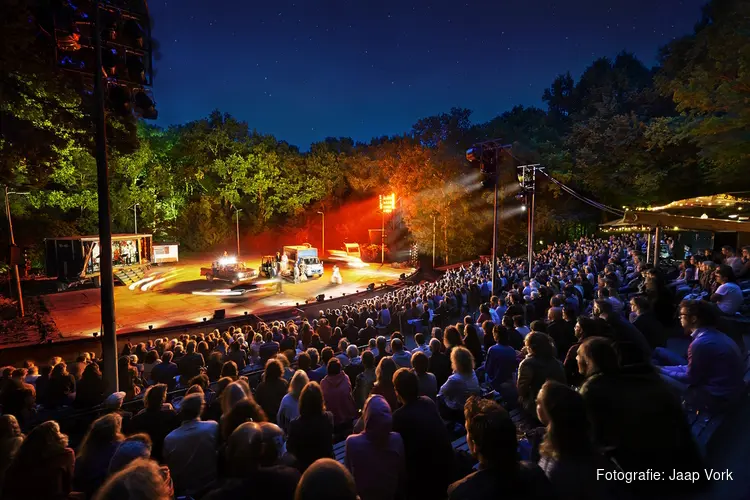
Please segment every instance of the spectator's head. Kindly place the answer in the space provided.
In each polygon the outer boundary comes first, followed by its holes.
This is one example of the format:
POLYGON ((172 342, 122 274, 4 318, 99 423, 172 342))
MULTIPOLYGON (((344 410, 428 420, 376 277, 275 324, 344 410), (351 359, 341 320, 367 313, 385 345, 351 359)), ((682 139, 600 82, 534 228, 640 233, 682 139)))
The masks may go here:
POLYGON ((299 412, 301 417, 308 418, 321 415, 325 412, 325 408, 322 390, 320 386, 317 382, 312 381, 307 384, 301 392, 299 400, 299 412))
POLYGON ((327 366, 327 374, 331 376, 336 376, 341 374, 342 370, 341 363, 339 359, 334 357, 328 361, 327 366))
POLYGON ((732 283, 736 281, 735 275, 732 267, 728 265, 724 264, 716 268, 715 274, 717 282, 721 284, 732 283))
POLYGON ((23 441, 15 456, 13 463, 23 468, 32 467, 38 467, 39 461, 43 459, 47 459, 55 457, 61 454, 68 446, 68 437, 60 432, 59 426, 57 422, 51 420, 42 423, 32 429, 28 435, 23 441))
POLYGON ((435 354, 438 353, 442 352, 442 344, 440 340, 436 338, 432 338, 430 341, 429 345, 431 353, 435 354))
POLYGON ((303 371, 308 371, 311 367, 311 360, 309 355, 307 352, 303 352, 298 355, 297 361, 299 369, 303 371))
POLYGON ((507 412, 495 401, 472 396, 467 401, 464 408, 469 449, 483 466, 511 472, 518 466, 516 428, 507 412))
POLYGON ((522 315, 516 315, 514 316, 513 317, 513 325, 516 329, 517 328, 525 326, 524 319, 522 315))
POLYGON ((12 439, 21 438, 23 435, 19 424, 15 416, 10 414, 7 414, 0 416, 0 443, 0 447, 4 445, 8 440, 12 439))
POLYGON ((277 466, 284 453, 285 445, 285 435, 283 430, 275 424, 270 422, 263 422, 259 424, 262 432, 263 448, 260 464, 263 467, 277 466))
POLYGON ((196 349, 196 342, 193 340, 188 341, 188 342, 186 346, 186 354, 191 355, 189 354, 194 354, 196 349))
POLYGON ((551 307, 548 311, 548 321, 550 322, 557 321, 561 321, 563 318, 563 309, 560 307, 551 307))
POLYGON ((167 389, 167 385, 163 384, 155 384, 147 389, 144 396, 144 405, 147 411, 159 411, 164 403, 166 402, 167 389))
POLYGON ((504 327, 500 325, 496 325, 492 330, 492 334, 494 339, 497 344, 508 346, 509 344, 509 334, 508 330, 504 327))
POLYGON ((308 376, 304 370, 298 369, 294 374, 289 385, 288 392, 298 401, 302 391, 306 385, 309 381, 308 376))
MULTIPOLYGON (((419 395, 419 382, 416 374, 412 371, 406 368, 400 368, 395 373, 393 379, 393 383, 398 399, 405 405, 418 399, 419 395)), ((421 351, 419 354, 425 355, 421 351)))
POLYGON ((547 329, 547 325, 544 321, 540 320, 536 320, 531 322, 530 326, 530 330, 533 332, 537 332, 546 333, 547 329))
POLYGON ((326 347, 322 349, 321 354, 321 365, 327 365, 329 360, 333 358, 334 354, 334 353, 333 349, 329 347, 326 347))
POLYGON ((384 354, 386 351, 386 347, 387 339, 383 336, 378 336, 376 341, 376 345, 380 355, 384 354))
POLYGON ((368 370, 374 368, 375 361, 375 357, 371 351, 367 350, 362 353, 361 357, 363 366, 365 370, 368 370))
POLYGON ((393 376, 398 367, 390 356, 384 356, 380 361, 376 369, 376 385, 381 386, 391 386, 393 376))
POLYGON ((151 456, 152 448, 152 441, 149 435, 144 433, 140 433, 129 436, 122 441, 115 452, 110 461, 109 466, 108 474, 115 474, 126 467, 135 460, 139 458, 147 459, 151 456))
POLYGON ((547 334, 539 332, 531 332, 524 338, 524 344, 527 348, 529 353, 533 356, 537 357, 548 358, 554 357, 554 349, 550 338, 547 334))
POLYGON ((229 437, 227 442, 226 455, 227 462, 230 469, 229 473, 231 477, 238 478, 244 478, 260 467, 260 462, 263 451, 263 438, 260 424, 253 422, 244 422, 235 428, 229 437))
POLYGON ((697 329, 703 327, 714 327, 718 324, 719 316, 715 304, 700 300, 683 300, 680 304, 679 312, 681 325, 688 334, 693 332, 697 329))
POLYGON ((601 321, 583 316, 582 316, 577 319, 574 330, 576 338, 581 341, 591 337, 597 336, 601 334, 600 329, 601 321))
POLYGON ((419 332, 415 334, 414 338, 417 345, 420 346, 424 345, 425 341, 424 334, 420 332, 419 332))
POLYGON ((579 393, 565 385, 549 379, 542 387, 537 397, 537 415, 539 419, 547 428, 544 440, 540 447, 540 451, 543 456, 559 459, 561 456, 582 458, 590 455, 592 450, 589 434, 589 427, 586 409, 582 397, 579 393))
POLYGON ((594 300, 593 313, 594 317, 601 317, 607 320, 611 315, 612 317, 613 307, 611 302, 605 298, 603 298, 594 300))
POLYGON ((577 360, 579 372, 587 378, 597 374, 609 374, 616 373, 619 369, 618 356, 612 344, 608 339, 601 337, 593 337, 585 340, 578 349, 577 356, 577 360))
POLYGON ((402 340, 398 338, 394 338, 391 342, 391 350, 393 354, 399 353, 403 351, 403 344, 402 340))
POLYGON ((239 375, 237 364, 233 361, 230 360, 223 363, 220 375, 221 378, 225 377, 229 377, 236 381, 239 375))
POLYGON ((357 346, 353 344, 351 344, 347 346, 346 350, 346 354, 347 358, 352 359, 353 359, 359 356, 359 350, 357 346))
POLYGON ((732 257, 736 254, 733 247, 728 245, 723 245, 725 246, 722 246, 721 252, 724 257, 732 257))
POLYGON ((651 303, 647 297, 642 295, 638 295, 632 297, 630 301, 631 309, 635 314, 641 315, 648 312, 652 309, 651 303))
POLYGON ((359 500, 354 479, 345 466, 332 459, 324 458, 316 461, 304 472, 298 484, 295 495, 295 500, 319 500, 323 498, 327 500, 359 500))
POLYGON ((367 318, 366 321, 366 327, 373 327, 374 325, 374 320, 371 318, 367 318))
POLYGON ((464 347, 456 347, 451 353, 451 365, 454 372, 463 375, 470 375, 474 369, 474 358, 470 351, 464 347))
POLYGON ((199 386, 203 392, 207 391, 210 384, 209 378, 206 374, 202 373, 195 376, 190 379, 188 383, 189 386, 199 386))
POLYGON ((122 417, 116 413, 110 413, 97 418, 90 426, 80 445, 77 456, 82 457, 95 454, 100 450, 112 444, 123 440, 124 438, 121 432, 122 422, 122 417))
POLYGON ((342 338, 338 343, 338 352, 342 352, 342 353, 346 352, 346 350, 348 346, 348 342, 347 340, 342 338))
POLYGON ((154 461, 146 458, 139 458, 117 473, 109 477, 96 494, 93 500, 168 500, 172 498, 169 474, 154 461))
POLYGON ((185 396, 181 403, 180 410, 180 418, 185 421, 198 419, 203 410, 204 406, 204 393, 194 393, 185 396))
POLYGON ((411 357, 411 364, 416 374, 421 375, 428 371, 429 363, 429 359, 425 353, 421 351, 415 351, 411 357))
POLYGON ((318 366, 319 356, 318 350, 312 347, 307 349, 306 353, 307 353, 310 359, 311 364, 311 368, 314 368, 318 366))
POLYGON ((451 349, 458 346, 462 346, 463 344, 459 330, 455 326, 451 325, 445 329, 443 338, 446 349, 451 349))
POLYGON ((284 371, 283 365, 279 360, 275 358, 270 358, 266 363, 263 376, 263 381, 275 381, 281 379, 284 371))

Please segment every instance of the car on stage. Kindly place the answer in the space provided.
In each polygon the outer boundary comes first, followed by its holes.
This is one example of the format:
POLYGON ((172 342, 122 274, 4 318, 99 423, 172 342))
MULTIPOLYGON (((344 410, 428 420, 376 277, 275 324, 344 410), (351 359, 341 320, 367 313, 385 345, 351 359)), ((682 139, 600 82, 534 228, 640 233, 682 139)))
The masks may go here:
POLYGON ((243 282, 252 280, 258 277, 258 272, 256 269, 247 267, 242 263, 237 262, 236 258, 225 256, 212 263, 211 267, 207 267, 201 268, 201 276, 205 276, 208 281, 219 280, 228 281, 235 285, 243 282))

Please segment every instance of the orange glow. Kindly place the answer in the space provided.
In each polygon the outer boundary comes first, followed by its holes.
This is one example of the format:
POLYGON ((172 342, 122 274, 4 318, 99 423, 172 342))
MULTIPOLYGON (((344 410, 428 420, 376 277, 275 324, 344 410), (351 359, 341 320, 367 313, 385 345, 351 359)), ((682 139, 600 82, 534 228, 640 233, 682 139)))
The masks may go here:
POLYGON ((385 213, 392 213, 395 209, 395 199, 396 201, 395 192, 385 196, 381 195, 379 197, 379 209, 385 213))

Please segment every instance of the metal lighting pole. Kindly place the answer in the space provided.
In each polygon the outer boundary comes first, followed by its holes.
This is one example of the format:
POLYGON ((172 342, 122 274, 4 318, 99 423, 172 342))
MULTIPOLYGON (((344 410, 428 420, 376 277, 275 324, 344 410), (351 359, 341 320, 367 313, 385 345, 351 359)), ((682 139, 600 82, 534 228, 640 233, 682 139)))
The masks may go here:
MULTIPOLYGON (((10 242, 11 248, 16 247, 15 242, 11 214, 9 199, 9 195, 28 195, 28 192, 19 192, 9 191, 7 184, 5 187, 5 208, 8 221, 10 237, 10 242)), ((18 263, 14 262, 12 266, 12 273, 16 283, 16 289, 19 305, 19 312, 21 317, 25 317, 25 312, 22 291, 18 267, 18 263)))
POLYGON ((138 234, 137 217, 137 208, 139 205, 139 203, 135 203, 133 206, 134 214, 134 230, 136 235, 138 234))
POLYGON ((498 239, 498 203, 499 181, 499 158, 500 148, 495 148, 495 161, 496 169, 495 173, 494 194, 493 219, 493 227, 492 250, 490 270, 491 272, 491 295, 497 295, 498 291, 495 285, 496 284, 497 266, 496 262, 498 239))
POLYGON ((103 379, 108 393, 118 392, 118 368, 115 312, 110 209, 106 127, 106 118, 104 102, 104 88, 102 62, 102 49, 100 24, 100 0, 94 0, 95 15, 93 32, 95 56, 94 79, 94 104, 96 131, 96 151, 100 262, 101 306, 102 324, 102 355, 104 362, 103 379))
POLYGON ((325 255, 325 212, 321 211, 316 212, 322 216, 322 234, 321 253, 321 260, 324 259, 325 255))
POLYGON ((436 215, 432 215, 433 221, 433 234, 432 255, 432 265, 433 269, 435 268, 436 260, 436 215))
POLYGON ((381 210, 382 219, 381 232, 381 266, 384 265, 384 260, 385 238, 385 210, 381 210))
POLYGON ((243 210, 237 208, 233 205, 232 204, 232 208, 235 212, 236 216, 236 225, 237 247, 237 257, 239 260, 240 254, 240 243, 239 222, 239 213, 243 210))

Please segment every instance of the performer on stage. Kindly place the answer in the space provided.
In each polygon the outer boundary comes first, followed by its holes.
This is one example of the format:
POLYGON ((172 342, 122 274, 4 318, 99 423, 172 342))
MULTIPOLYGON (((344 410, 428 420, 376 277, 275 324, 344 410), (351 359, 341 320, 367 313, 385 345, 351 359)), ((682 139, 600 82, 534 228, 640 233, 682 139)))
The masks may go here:
POLYGON ((343 284, 343 279, 340 273, 339 266, 335 265, 334 264, 332 273, 331 282, 333 284, 339 284, 337 285, 343 284))
POLYGON ((307 281, 306 270, 307 265, 303 262, 305 261, 300 261, 299 267, 300 269, 300 281, 307 281))
POLYGON ((281 268, 282 272, 287 272, 288 268, 289 259, 285 251, 281 257, 281 268))

